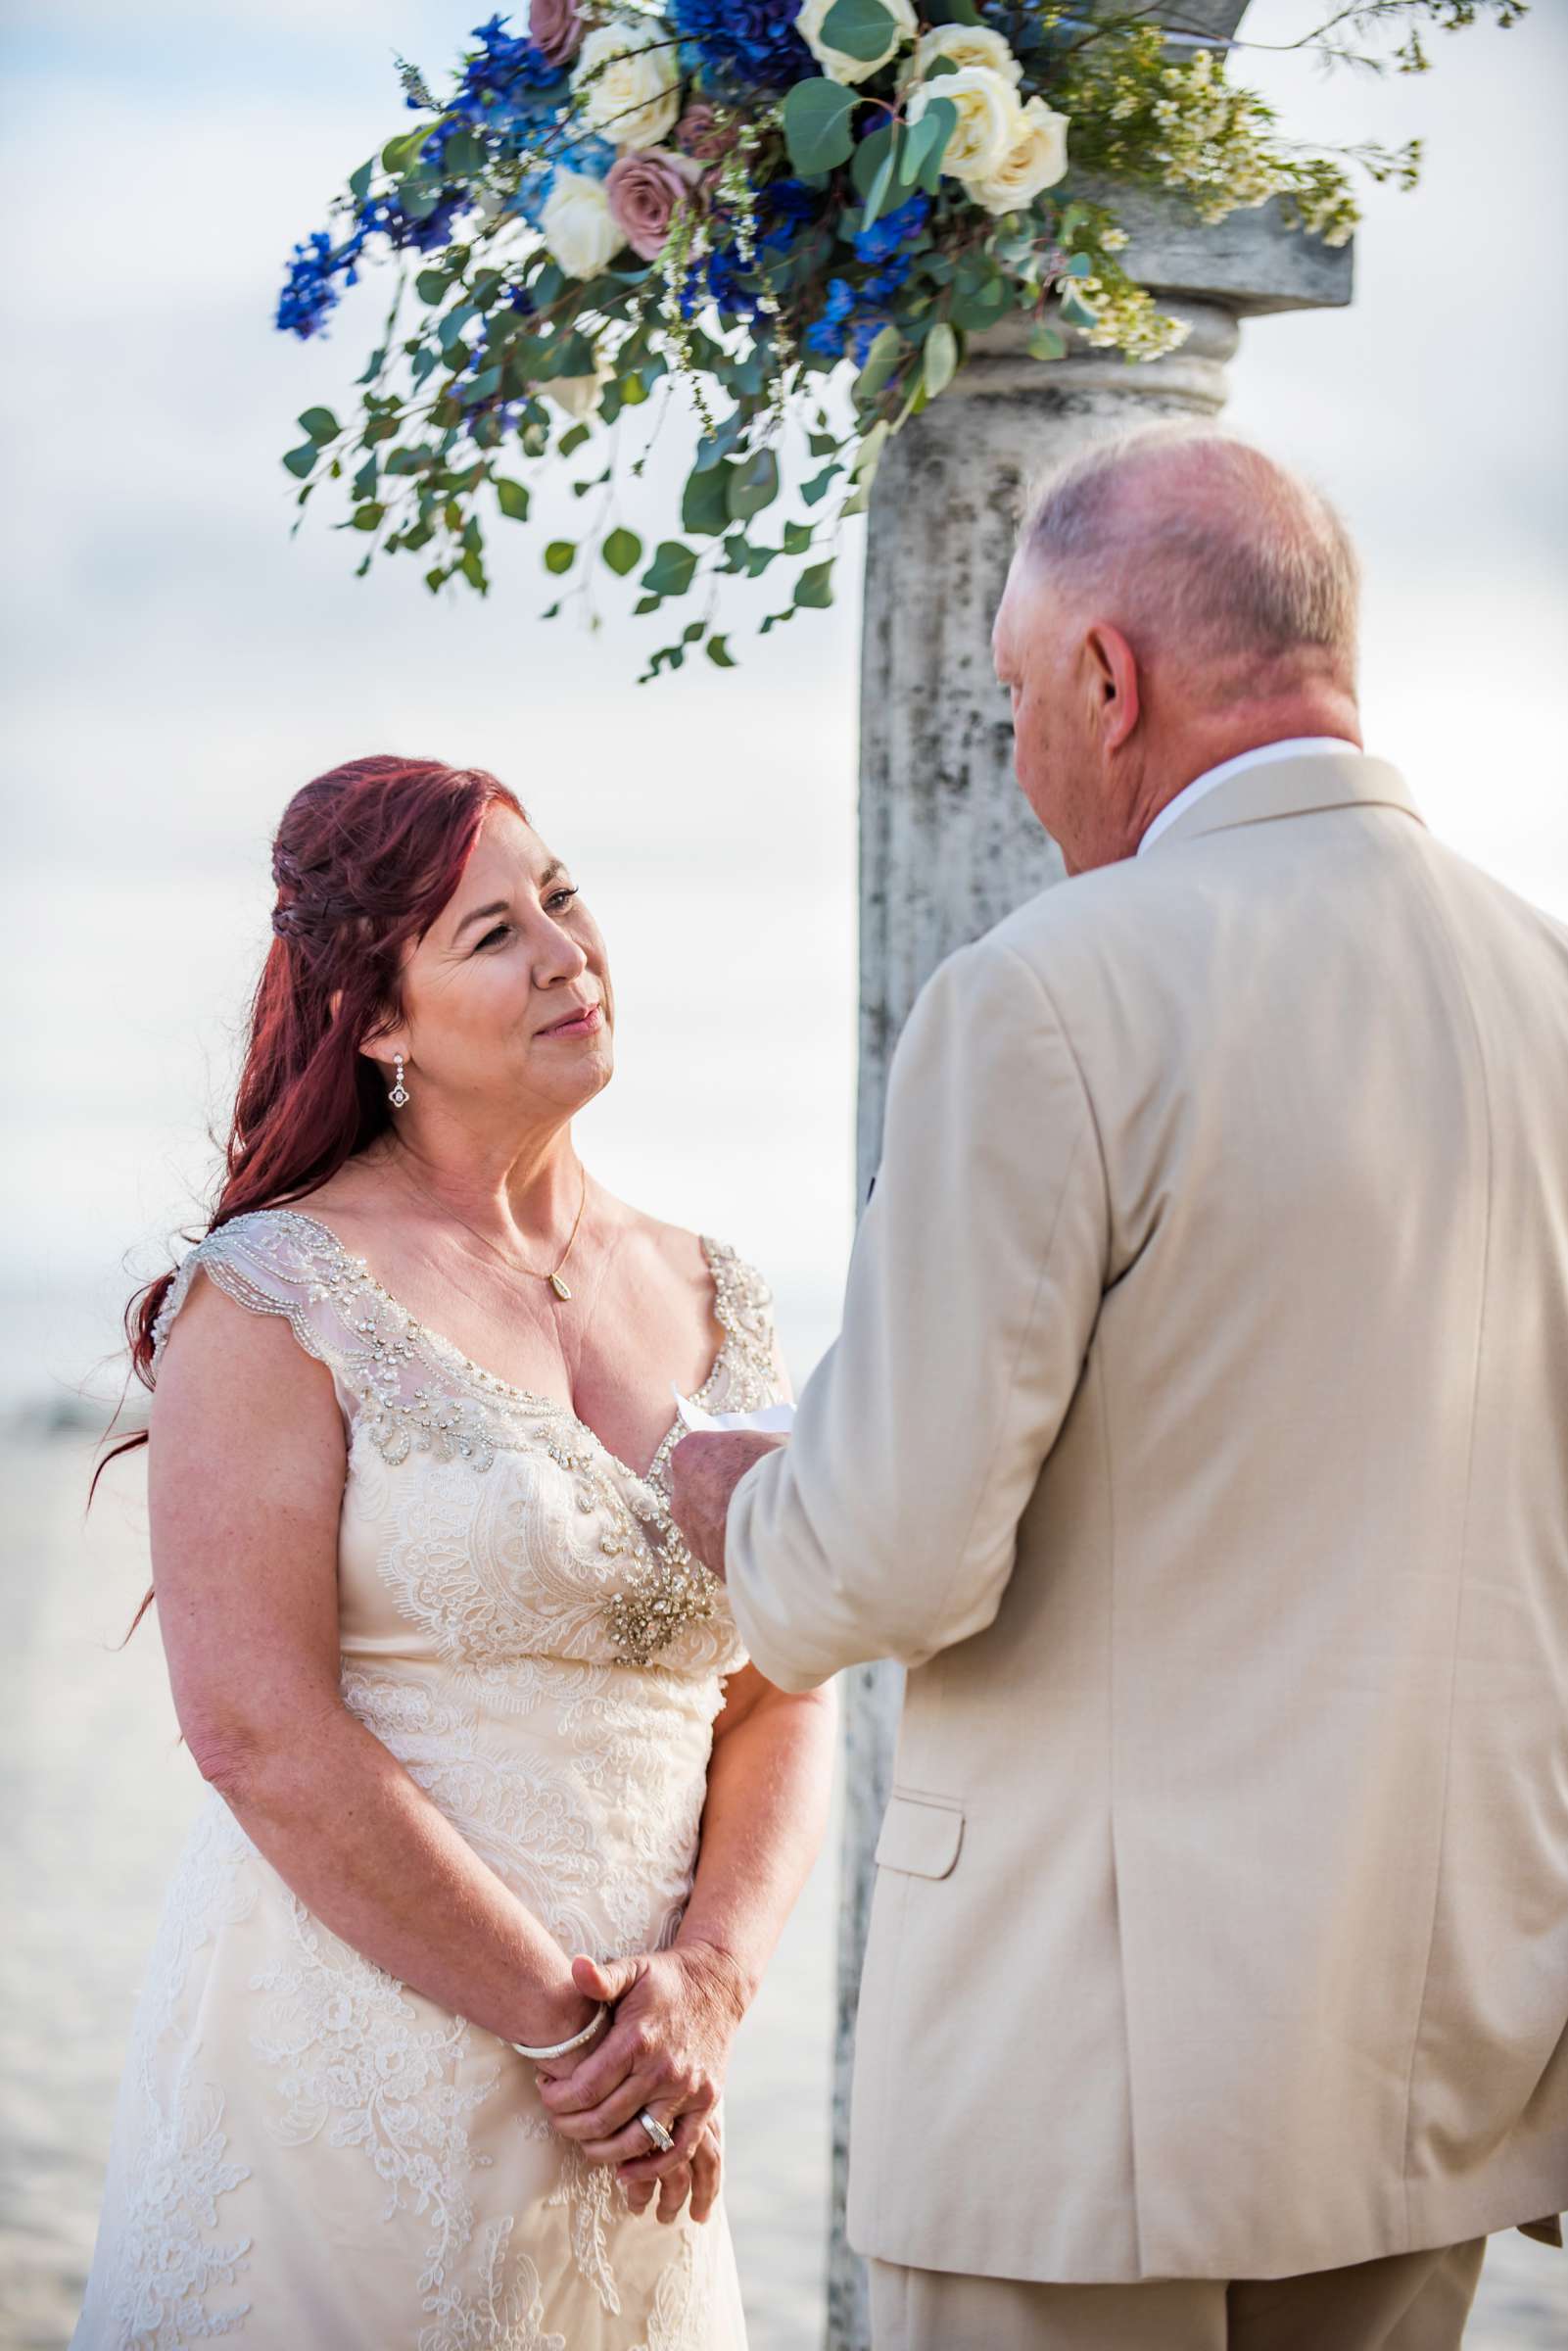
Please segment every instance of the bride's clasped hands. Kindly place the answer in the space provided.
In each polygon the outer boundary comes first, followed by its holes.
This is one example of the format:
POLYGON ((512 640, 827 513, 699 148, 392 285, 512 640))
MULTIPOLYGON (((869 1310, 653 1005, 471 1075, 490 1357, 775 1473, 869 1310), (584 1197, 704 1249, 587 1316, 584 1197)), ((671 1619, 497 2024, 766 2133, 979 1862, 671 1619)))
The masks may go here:
POLYGON ((688 2203, 692 2221, 706 2222, 718 2197, 722 2166, 719 2108, 734 2037, 747 2007, 750 1989, 733 1956, 713 1946, 680 1943, 668 1949, 601 1963, 579 1957, 572 1966, 577 1989, 611 2009, 605 2028, 579 2057, 541 2070, 539 2095, 557 2132, 592 2164, 615 2167, 633 2211, 642 2212, 655 2202, 658 2219, 673 2222, 688 2203), (674 2142, 668 2152, 651 2150, 641 2114, 661 2116, 674 2142))

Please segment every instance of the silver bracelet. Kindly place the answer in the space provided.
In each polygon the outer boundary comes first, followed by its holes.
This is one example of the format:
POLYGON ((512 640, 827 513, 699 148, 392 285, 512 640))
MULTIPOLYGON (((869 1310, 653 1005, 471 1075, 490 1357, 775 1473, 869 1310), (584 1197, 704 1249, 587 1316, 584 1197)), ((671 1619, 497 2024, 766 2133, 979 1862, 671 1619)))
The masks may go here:
POLYGON ((550 2060, 567 2054, 582 2046, 593 2038, 610 2011, 602 2002, 596 2007, 594 2015, 587 2027, 571 2038, 550 2046, 531 2046, 513 2041, 509 2043, 522 2057, 534 2061, 550 2060))

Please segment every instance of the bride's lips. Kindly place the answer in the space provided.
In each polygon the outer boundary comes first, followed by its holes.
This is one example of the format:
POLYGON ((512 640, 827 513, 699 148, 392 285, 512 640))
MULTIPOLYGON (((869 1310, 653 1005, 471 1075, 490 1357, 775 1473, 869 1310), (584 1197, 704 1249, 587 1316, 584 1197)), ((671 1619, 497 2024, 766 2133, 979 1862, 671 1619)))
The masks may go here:
POLYGON ((579 1037, 595 1033, 602 1026, 602 1005, 596 1002, 591 1005, 579 1007, 559 1021, 536 1032, 540 1037, 579 1037))

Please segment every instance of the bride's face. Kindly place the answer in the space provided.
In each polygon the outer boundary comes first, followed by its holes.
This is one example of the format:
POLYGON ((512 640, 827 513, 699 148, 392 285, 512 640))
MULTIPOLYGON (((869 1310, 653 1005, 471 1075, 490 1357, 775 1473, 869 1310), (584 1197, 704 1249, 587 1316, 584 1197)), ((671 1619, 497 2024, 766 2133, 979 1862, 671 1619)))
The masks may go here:
POLYGON ((603 939, 564 864, 522 819, 498 806, 485 819, 459 888, 405 961, 403 974, 404 1022, 373 1045, 378 1061, 402 1049, 414 1103, 442 1103, 471 1122, 495 1116, 573 1114, 601 1090, 613 1072, 614 1004, 603 939))

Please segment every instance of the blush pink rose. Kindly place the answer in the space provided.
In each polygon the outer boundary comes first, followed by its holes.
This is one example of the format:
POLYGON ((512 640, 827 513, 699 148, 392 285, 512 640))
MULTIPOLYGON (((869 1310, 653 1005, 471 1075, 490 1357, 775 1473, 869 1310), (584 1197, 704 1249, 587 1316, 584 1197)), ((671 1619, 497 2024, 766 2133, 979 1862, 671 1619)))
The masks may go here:
POLYGON ((581 44, 585 29, 579 11, 578 0, 531 0, 528 30, 531 40, 550 65, 562 67, 575 56, 581 44))
POLYGON ((723 159, 735 145, 738 125, 733 117, 726 118, 709 102, 695 99, 685 111, 675 130, 676 145, 687 155, 703 163, 713 163, 723 159))
POLYGON ((686 158, 663 151, 627 150, 615 162, 604 183, 612 218, 624 233, 628 245, 643 260, 655 260, 666 245, 676 209, 701 175, 699 167, 686 158))

